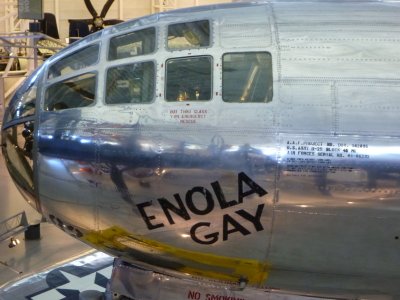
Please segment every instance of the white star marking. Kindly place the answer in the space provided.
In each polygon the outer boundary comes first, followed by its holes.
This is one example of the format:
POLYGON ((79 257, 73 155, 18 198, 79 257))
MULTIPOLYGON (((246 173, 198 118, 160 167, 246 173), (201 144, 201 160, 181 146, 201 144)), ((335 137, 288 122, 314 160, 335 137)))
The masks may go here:
POLYGON ((96 284, 95 283, 96 272, 97 273, 101 274, 106 277, 110 278, 112 270, 112 266, 106 268, 93 273, 83 277, 78 277, 74 275, 61 271, 60 272, 66 277, 69 282, 64 285, 60 286, 36 296, 31 298, 34 300, 60 300, 65 298, 65 296, 58 292, 57 289, 75 290, 81 292, 88 290, 95 290, 100 292, 104 292, 105 290, 104 288, 96 284))

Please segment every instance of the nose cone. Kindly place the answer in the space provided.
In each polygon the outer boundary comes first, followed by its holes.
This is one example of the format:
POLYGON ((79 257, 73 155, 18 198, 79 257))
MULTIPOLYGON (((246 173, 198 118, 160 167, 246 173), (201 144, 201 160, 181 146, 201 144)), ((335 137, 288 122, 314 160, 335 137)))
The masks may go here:
POLYGON ((34 171, 35 167, 35 145, 34 141, 35 131, 35 123, 37 80, 40 70, 40 68, 26 79, 24 83, 18 89, 11 100, 5 112, 3 123, 1 130, 1 146, 3 155, 5 159, 8 171, 18 188, 25 198, 36 210, 40 211, 40 206, 36 191, 34 171))

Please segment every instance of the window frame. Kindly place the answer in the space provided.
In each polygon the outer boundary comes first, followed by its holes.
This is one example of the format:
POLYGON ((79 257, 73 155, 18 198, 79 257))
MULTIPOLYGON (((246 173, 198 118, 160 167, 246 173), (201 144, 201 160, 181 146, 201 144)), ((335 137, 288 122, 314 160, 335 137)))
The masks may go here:
POLYGON ((165 47, 168 52, 184 51, 188 50, 192 50, 205 49, 213 47, 213 24, 212 19, 208 18, 203 18, 201 19, 188 20, 184 21, 176 22, 167 24, 165 31, 165 39, 166 39, 165 43, 165 47), (207 21, 209 25, 209 45, 207 46, 197 47, 181 48, 177 49, 171 48, 170 49, 168 41, 169 35, 169 30, 170 26, 181 24, 190 23, 200 22, 203 21, 207 21))
POLYGON ((80 109, 90 107, 94 107, 98 103, 98 99, 99 77, 99 71, 89 70, 85 72, 77 74, 71 74, 71 76, 65 77, 57 77, 61 79, 59 80, 48 83, 45 87, 42 92, 42 99, 40 107, 42 112, 50 113, 66 111, 70 111, 72 109, 80 109), (72 107, 58 110, 47 110, 45 106, 47 97, 46 97, 48 89, 55 85, 72 79, 77 78, 87 74, 93 74, 95 79, 95 83, 94 90, 95 91, 93 103, 89 105, 85 106, 72 107))
MULTIPOLYGON (((271 52, 269 51, 237 51, 233 52, 225 52, 222 54, 221 61, 221 88, 222 86, 221 94, 221 98, 224 103, 233 104, 267 104, 273 102, 274 94, 274 87, 273 66, 273 57, 271 52), (224 99, 224 87, 223 89, 224 83, 224 56, 228 55, 237 54, 261 54, 264 53, 270 56, 270 64, 271 68, 269 72, 271 76, 271 85, 272 89, 270 98, 266 99, 269 101, 248 101, 244 102, 238 101, 228 101, 224 99)), ((268 97, 268 90, 267 92, 267 97, 268 97)))
MULTIPOLYGON (((153 59, 147 59, 149 60, 144 60, 128 62, 125 62, 121 64, 115 64, 107 66, 107 67, 104 72, 104 76, 103 80, 104 84, 104 94, 103 98, 102 103, 105 106, 111 106, 138 105, 147 105, 152 104, 154 103, 156 99, 157 79, 157 60, 153 59), (107 96, 107 78, 109 70, 113 68, 122 67, 136 64, 145 63, 148 62, 152 62, 154 67, 153 82, 153 92, 152 99, 150 102, 142 103, 108 103, 106 102, 107 96)), ((114 61, 118 61, 120 60, 116 60, 114 61)))
POLYGON ((181 102, 186 103, 203 103, 212 101, 214 97, 213 93, 214 91, 214 56, 210 54, 206 54, 202 55, 184 56, 176 57, 172 57, 165 60, 164 85, 164 101, 168 103, 177 103, 181 102), (210 99, 206 100, 181 100, 183 101, 177 100, 167 100, 167 95, 168 73, 168 62, 172 60, 188 59, 195 58, 200 58, 202 57, 206 57, 210 59, 210 66, 211 70, 210 75, 210 99))
MULTIPOLYGON (((9 102, 8 107, 3 107, 3 120, 0 120, 4 122, 3 125, 5 127, 11 124, 19 123, 21 120, 25 120, 30 119, 35 117, 36 113, 39 109, 40 105, 40 86, 42 79, 43 73, 41 68, 38 68, 30 74, 24 81, 20 87, 19 86, 12 96, 9 102), (18 111, 13 109, 15 106, 16 102, 21 103, 22 97, 35 86, 36 86, 35 99, 34 104, 33 113, 21 117, 21 116, 16 117, 15 114, 18 111)), ((28 102, 24 102, 25 105, 28 102)))
POLYGON ((63 56, 52 62, 46 67, 45 78, 48 81, 53 81, 55 82, 62 78, 66 78, 73 74, 78 73, 76 72, 84 73, 83 71, 89 68, 93 68, 94 66, 98 65, 101 59, 102 47, 102 43, 98 41, 92 43, 81 48, 77 49, 71 53, 67 53, 67 51, 65 52, 63 56), (74 70, 65 74, 50 78, 51 69, 58 63, 65 59, 74 55, 92 46, 96 46, 98 47, 97 60, 92 64, 80 69, 74 70))
POLYGON ((107 46, 107 50, 105 55, 106 57, 106 61, 109 62, 115 62, 120 61, 126 59, 134 59, 140 57, 144 57, 148 55, 152 55, 158 51, 158 40, 159 42, 158 36, 159 28, 156 26, 150 26, 148 27, 141 28, 139 29, 135 28, 135 30, 131 30, 123 32, 123 33, 119 32, 119 33, 108 38, 107 46), (111 43, 112 39, 120 37, 144 30, 150 29, 153 28, 154 30, 154 47, 153 51, 145 54, 140 55, 130 56, 122 58, 110 59, 110 57, 111 43))

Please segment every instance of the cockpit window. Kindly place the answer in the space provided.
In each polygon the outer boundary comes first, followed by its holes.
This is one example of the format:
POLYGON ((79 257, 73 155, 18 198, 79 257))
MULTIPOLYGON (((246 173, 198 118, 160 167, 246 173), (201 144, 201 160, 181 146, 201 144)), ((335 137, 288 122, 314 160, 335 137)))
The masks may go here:
POLYGON ((13 120, 35 115, 36 98, 38 81, 37 78, 39 74, 39 69, 28 77, 24 83, 16 92, 10 102, 9 108, 6 115, 5 121, 6 123, 13 120))
POLYGON ((203 101, 211 99, 212 87, 211 89, 212 81, 212 56, 199 56, 197 57, 189 57, 173 59, 168 60, 166 64, 166 101, 203 101))
POLYGON ((184 23, 174 24, 168 26, 168 48, 171 50, 177 50, 198 48, 210 46, 210 24, 208 20, 203 20, 199 21, 189 22, 184 23))
POLYGON ((225 102, 252 103, 268 102, 272 101, 273 90, 272 69, 272 63, 271 54, 267 52, 249 52, 245 53, 228 53, 223 56, 223 60, 222 97, 225 102))
POLYGON ((21 191, 31 204, 35 203, 35 195, 34 178, 33 149, 34 123, 33 121, 26 121, 26 122, 14 125, 2 131, 3 154, 6 159, 6 163, 10 174, 19 187, 21 191))
POLYGON ((143 62, 114 67, 110 68, 107 73, 106 102, 108 104, 139 103, 149 103, 153 101, 154 95, 155 67, 153 62, 143 62))
POLYGON ((114 60, 137 56, 141 55, 145 55, 151 53, 155 51, 155 45, 156 35, 155 28, 148 28, 145 29, 118 36, 111 38, 110 43, 108 58, 110 60, 114 60))
POLYGON ((87 73, 82 75, 71 78, 55 83, 47 88, 45 96, 44 109, 48 111, 53 111, 74 108, 89 106, 95 103, 96 78, 96 74, 91 73, 87 73))
POLYGON ((48 77, 50 79, 65 75, 72 72, 83 69, 87 67, 91 66, 97 63, 99 58, 99 44, 94 44, 80 50, 68 56, 63 58, 55 63, 49 68, 48 77))
POLYGON ((35 84, 29 87, 21 97, 21 103, 20 101, 21 106, 15 112, 14 118, 20 118, 33 115, 35 114, 35 106, 37 91, 37 85, 35 82, 35 84))

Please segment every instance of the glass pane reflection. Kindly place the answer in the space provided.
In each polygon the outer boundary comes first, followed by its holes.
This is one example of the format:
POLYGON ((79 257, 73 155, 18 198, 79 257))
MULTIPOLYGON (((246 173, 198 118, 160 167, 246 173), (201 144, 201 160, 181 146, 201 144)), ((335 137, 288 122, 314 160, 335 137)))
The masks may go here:
POLYGON ((170 25, 168 28, 168 48, 171 50, 177 50, 197 48, 210 46, 210 25, 208 20, 202 20, 200 21, 182 23, 170 25))
POLYGON ((166 66, 166 101, 205 101, 211 99, 212 71, 212 57, 208 56, 201 56, 197 57, 189 57, 173 59, 168 60, 166 66))
POLYGON ((25 80, 23 84, 16 92, 10 102, 9 107, 6 113, 5 120, 4 118, 5 123, 18 119, 35 115, 36 97, 38 80, 37 79, 40 69, 39 69, 33 73, 25 80))
POLYGON ((136 103, 151 103, 154 97, 154 72, 155 68, 153 62, 141 62, 143 63, 138 63, 115 67, 108 70, 107 74, 106 103, 109 104, 136 103))
POLYGON ((100 49, 98 44, 94 44, 80 50, 60 60, 52 65, 49 69, 48 78, 50 79, 66 75, 72 72, 83 69, 96 64, 98 61, 99 53, 99 49, 100 49))
POLYGON ((4 129, 2 133, 2 147, 8 170, 11 176, 17 185, 24 192, 24 195, 30 198, 26 200, 35 200, 34 190, 33 169, 33 141, 34 123, 30 121, 4 129))
POLYGON ((223 55, 223 81, 222 85, 223 89, 222 95, 225 102, 252 103, 268 102, 272 101, 272 90, 273 86, 272 73, 272 58, 270 53, 266 52, 246 52, 244 53, 231 53, 223 55))
POLYGON ((91 73, 87 73, 71 78, 65 80, 60 82, 55 83, 48 88, 45 95, 44 105, 46 111, 53 111, 89 106, 93 104, 95 100, 96 80, 96 75, 91 73))
POLYGON ((151 53, 155 51, 155 43, 156 39, 155 28, 149 28, 145 29, 126 34, 112 38, 110 41, 110 45, 108 59, 110 60, 114 60, 137 56, 141 55, 145 55, 151 53))

